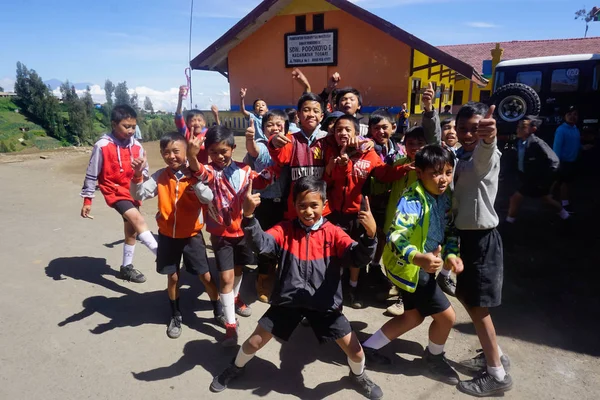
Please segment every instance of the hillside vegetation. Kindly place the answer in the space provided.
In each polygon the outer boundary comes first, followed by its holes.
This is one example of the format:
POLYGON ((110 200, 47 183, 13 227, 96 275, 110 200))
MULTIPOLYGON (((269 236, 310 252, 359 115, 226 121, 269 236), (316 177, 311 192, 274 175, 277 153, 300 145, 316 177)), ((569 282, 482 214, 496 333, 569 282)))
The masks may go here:
POLYGON ((0 98, 0 152, 9 152, 20 151, 27 148, 34 147, 44 150, 61 146, 61 142, 47 135, 44 129, 40 126, 30 121, 18 111, 18 106, 9 98, 0 98))

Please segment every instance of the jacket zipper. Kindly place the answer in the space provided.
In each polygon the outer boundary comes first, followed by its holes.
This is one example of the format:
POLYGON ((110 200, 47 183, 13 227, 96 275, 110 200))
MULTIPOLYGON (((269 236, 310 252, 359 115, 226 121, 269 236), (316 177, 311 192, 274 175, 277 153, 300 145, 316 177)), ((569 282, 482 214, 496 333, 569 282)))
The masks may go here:
POLYGON ((343 188, 342 197, 342 201, 340 209, 341 214, 342 213, 344 213, 345 200, 347 195, 346 191, 349 185, 349 178, 347 175, 345 181, 343 188))
POLYGON ((173 238, 177 237, 176 236, 176 232, 177 212, 177 205, 179 190, 179 180, 177 180, 175 191, 174 213, 173 233, 173 238))
POLYGON ((308 271, 310 263, 309 260, 309 246, 310 232, 307 232, 306 235, 306 259, 305 278, 305 289, 307 288, 308 278, 308 271))

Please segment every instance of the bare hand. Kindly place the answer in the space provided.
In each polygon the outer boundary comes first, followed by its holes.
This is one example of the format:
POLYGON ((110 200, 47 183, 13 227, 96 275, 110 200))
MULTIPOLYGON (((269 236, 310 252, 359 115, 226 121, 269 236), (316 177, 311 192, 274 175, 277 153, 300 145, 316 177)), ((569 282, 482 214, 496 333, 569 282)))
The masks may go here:
POLYGON ((294 68, 292 72, 292 78, 298 82, 306 88, 310 89, 310 85, 307 78, 306 77, 298 68, 294 68))
POLYGON ((414 160, 413 162, 404 165, 405 170, 410 171, 414 170, 416 169, 414 160))
POLYGON ((464 269, 464 265, 462 259, 459 257, 451 257, 447 259, 445 263, 446 269, 449 269, 453 271, 457 274, 460 274, 464 269))
POLYGON ((495 105, 492 105, 489 109, 484 118, 480 120, 478 125, 477 132, 478 137, 486 143, 489 144, 493 143, 497 134, 496 120, 492 117, 495 109, 495 105))
POLYGON ((94 219, 94 218, 91 214, 90 216, 91 209, 91 205, 84 205, 81 210, 81 217, 83 218, 94 219))
POLYGON ((432 111, 433 107, 433 100, 435 97, 435 91, 432 82, 429 82, 428 86, 424 93, 423 92, 422 100, 423 106, 425 111, 430 112, 428 111, 432 111))
POLYGON ((261 202, 260 197, 260 193, 252 194, 252 180, 249 181, 247 193, 242 206, 243 210, 243 214, 245 217, 249 217, 254 214, 256 207, 260 205, 261 202))
POLYGON ((187 154, 188 158, 196 158, 201 149, 202 145, 204 141, 204 137, 201 139, 197 137, 192 135, 189 140, 188 143, 187 154))
POLYGON ((247 89, 248 88, 241 88, 239 94, 241 99, 244 99, 246 97, 247 89))
POLYGON ((443 265, 443 261, 440 257, 441 250, 441 246, 439 246, 434 252, 430 253, 419 253, 414 256, 412 263, 422 268, 425 272, 430 273, 434 273, 440 269, 443 265))
POLYGON ((214 114, 218 114, 219 111, 217 106, 213 104, 211 107, 211 112, 214 114))
POLYGON ((131 164, 134 172, 134 176, 137 177, 141 177, 146 164, 146 157, 144 154, 144 157, 141 157, 133 160, 131 164))
POLYGON ((334 160, 335 164, 342 166, 346 166, 348 164, 349 160, 349 156, 347 152, 347 145, 343 145, 340 151, 340 156, 336 157, 334 160))
POLYGON ((335 72, 330 78, 328 82, 328 87, 329 89, 333 89, 336 88, 339 83, 341 79, 341 77, 339 73, 337 72, 335 72))
POLYGON ((245 132, 245 136, 248 141, 254 140, 255 136, 254 120, 250 118, 250 122, 248 127, 245 132))
POLYGON ((373 216, 371 212, 369 200, 367 196, 364 197, 366 208, 365 210, 361 210, 358 214, 358 220, 361 225, 365 228, 366 233, 368 237, 373 238, 376 236, 376 231, 377 227, 373 216))
POLYGON ((283 147, 292 141, 288 138, 282 133, 278 133, 271 139, 271 143, 273 147, 278 149, 283 147))
POLYGON ((187 96, 189 88, 185 85, 181 85, 179 88, 179 97, 182 98, 186 96, 187 96))

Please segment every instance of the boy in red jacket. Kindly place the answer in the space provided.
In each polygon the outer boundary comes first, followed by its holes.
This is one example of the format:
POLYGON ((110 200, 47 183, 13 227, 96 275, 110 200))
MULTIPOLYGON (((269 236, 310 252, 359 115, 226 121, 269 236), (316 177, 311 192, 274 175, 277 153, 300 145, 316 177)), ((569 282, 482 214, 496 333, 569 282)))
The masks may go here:
MULTIPOLYGON (((374 149, 366 151, 359 151, 361 141, 358 135, 360 129, 358 120, 352 116, 346 114, 337 119, 334 126, 334 137, 338 148, 330 147, 326 155, 328 162, 324 177, 329 187, 328 192, 331 200, 330 205, 331 213, 329 220, 340 227, 355 240, 363 233, 358 220, 359 212, 364 208, 363 185, 368 182, 369 177, 374 176, 379 182, 392 182, 405 176, 412 167, 408 165, 402 165, 392 166, 384 163, 374 149)), ((354 308, 362 308, 362 304, 359 298, 359 289, 358 284, 360 270, 366 265, 359 265, 355 263, 354 268, 350 268, 349 293, 349 303, 354 308)))
POLYGON ((274 257, 279 260, 276 285, 271 297, 271 306, 262 317, 250 338, 243 343, 234 361, 220 374, 214 378, 210 386, 211 391, 220 392, 226 389, 230 381, 240 376, 253 356, 274 337, 287 341, 302 319, 306 318, 321 343, 335 341, 347 356, 350 369, 350 379, 361 393, 372 399, 381 399, 383 395, 381 388, 368 377, 365 371, 365 357, 361 346, 346 317, 342 313, 341 269, 356 259, 362 265, 366 265, 372 256, 376 247, 376 225, 366 201, 366 211, 361 211, 358 218, 365 231, 357 242, 322 216, 326 201, 326 183, 314 177, 303 177, 297 181, 293 191, 294 205, 298 218, 279 223, 264 233, 254 215, 254 211, 260 203, 260 194, 252 194, 252 186, 247 189, 243 207, 243 227, 249 243, 257 253, 274 257))
POLYGON ((118 105, 112 110, 111 117, 112 133, 104 135, 95 143, 86 173, 81 195, 84 199, 84 204, 81 210, 81 216, 85 218, 94 219, 90 214, 92 202, 97 184, 108 206, 115 209, 123 217, 125 237, 123 252, 123 260, 120 270, 120 277, 131 282, 142 283, 146 281, 146 277, 132 266, 136 237, 156 255, 157 249, 157 243, 139 210, 141 202, 133 199, 130 193, 130 183, 134 173, 132 164, 143 161, 145 166, 143 175, 148 176, 148 167, 144 157, 145 152, 140 143, 134 139, 135 130, 137 123, 137 114, 132 107, 125 105, 118 105))

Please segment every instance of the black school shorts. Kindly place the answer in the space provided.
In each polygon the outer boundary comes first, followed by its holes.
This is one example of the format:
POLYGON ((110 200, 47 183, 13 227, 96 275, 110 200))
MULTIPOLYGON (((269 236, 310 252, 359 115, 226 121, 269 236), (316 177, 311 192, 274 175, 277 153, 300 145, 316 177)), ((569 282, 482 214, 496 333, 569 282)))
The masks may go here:
POLYGON ((333 311, 323 312, 306 309, 272 305, 263 316, 259 319, 259 325, 264 329, 280 340, 288 341, 294 330, 304 317, 308 320, 313 331, 318 340, 321 344, 337 340, 352 332, 352 329, 348 320, 340 311, 333 311))
POLYGON ((211 235, 210 239, 215 257, 217 268, 219 272, 231 270, 236 266, 242 266, 254 263, 254 255, 253 253, 247 244, 245 237, 228 237, 211 235))
POLYGON ((559 182, 564 183, 572 183, 577 175, 578 170, 577 166, 577 162, 561 162, 559 169, 559 182))
POLYGON ((404 290, 401 290, 405 310, 411 310, 415 309, 424 317, 430 316, 444 311, 451 306, 450 302, 440 288, 436 281, 435 274, 430 274, 421 269, 419 270, 419 280, 415 292, 411 293, 404 290))
POLYGON ((550 190, 552 183, 551 181, 544 179, 537 179, 528 178, 522 173, 520 173, 519 176, 520 185, 518 191, 520 193, 524 196, 533 198, 537 198, 545 196, 550 194, 550 190))
POLYGON ((135 208, 139 210, 139 207, 135 205, 132 201, 128 200, 120 200, 113 204, 112 208, 116 210, 123 218, 124 222, 128 220, 123 216, 125 212, 133 208, 135 208))
POLYGON ((159 231, 158 238, 157 261, 157 272, 164 275, 176 273, 179 270, 181 258, 183 257, 186 271, 195 275, 202 275, 209 271, 209 264, 206 252, 206 247, 204 239, 201 233, 189 238, 174 238, 163 235, 159 231))
POLYGON ((460 248, 460 255, 464 264, 464 271, 457 275, 456 297, 469 307, 495 307, 501 305, 503 278, 503 247, 500 235, 495 228, 487 230, 459 230, 460 248))

